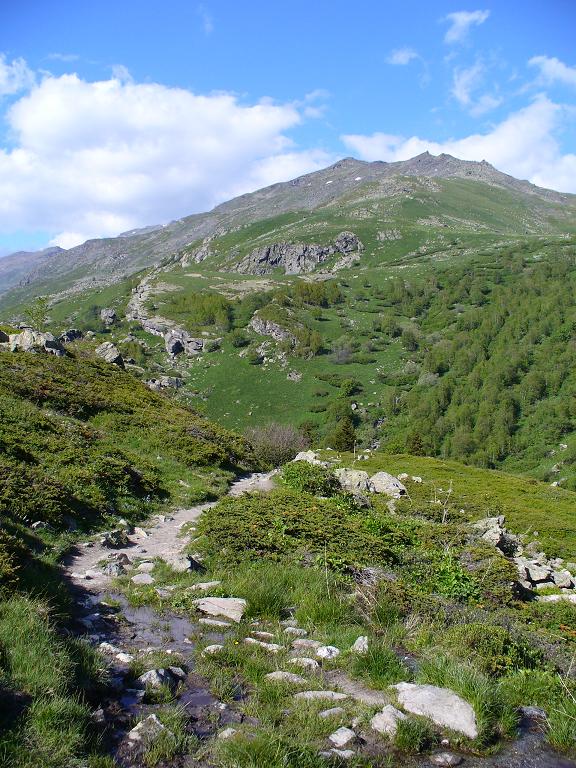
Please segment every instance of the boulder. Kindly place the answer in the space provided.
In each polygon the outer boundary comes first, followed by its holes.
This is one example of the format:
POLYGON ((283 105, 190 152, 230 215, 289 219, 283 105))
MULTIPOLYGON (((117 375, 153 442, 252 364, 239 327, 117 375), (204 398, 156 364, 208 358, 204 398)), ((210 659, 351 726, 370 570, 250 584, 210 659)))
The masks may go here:
POLYGON ((9 336, 10 351, 14 352, 18 351, 35 353, 42 352, 59 356, 65 356, 66 353, 61 342, 54 337, 51 333, 43 333, 26 327, 20 334, 13 334, 9 336))
POLYGON ((334 242, 335 247, 340 253, 345 254, 356 252, 360 253, 364 250, 364 246, 355 233, 348 231, 342 231, 336 238, 334 242))
POLYGON ((185 677, 185 673, 179 668, 175 667, 171 667, 167 669, 161 668, 149 670, 137 678, 137 682, 140 687, 147 688, 159 688, 166 685, 172 689, 176 687, 179 681, 185 677))
POLYGON ((300 461, 304 461, 311 464, 326 467, 328 466, 327 462, 324 462, 320 460, 317 453, 310 450, 308 451, 299 452, 293 460, 295 462, 300 461))
POLYGON ((552 571, 552 579, 555 585, 560 588, 567 588, 569 589, 574 587, 574 581, 572 576, 570 572, 566 570, 560 571, 552 571))
POLYGON ((108 327, 112 325, 116 321, 117 317, 115 310, 111 308, 103 308, 100 313, 100 318, 104 325, 108 327))
POLYGON ((402 484, 398 478, 386 472, 381 471, 372 476, 369 481, 370 489, 371 490, 376 493, 382 493, 394 498, 399 498, 404 495, 406 495, 406 487, 402 484))
POLYGON ((220 644, 212 644, 205 647, 202 652, 202 656, 210 655, 214 655, 218 653, 224 649, 224 646, 220 644))
POLYGON ((289 342, 293 347, 296 343, 296 337, 289 331, 277 323, 262 318, 256 313, 252 318, 249 325, 255 332, 261 335, 270 337, 276 341, 280 342, 285 341, 289 342))
POLYGON ((368 651, 368 640, 367 636, 359 636, 352 646, 350 650, 355 653, 360 654, 366 654, 368 651))
POLYGON ((246 603, 245 599, 235 598, 205 597, 193 601, 195 606, 201 612, 213 616, 221 616, 236 622, 240 622, 246 609, 246 603))
POLYGON ((183 329, 173 328, 164 335, 165 347, 168 354, 175 356, 182 353, 189 355, 196 355, 201 354, 204 348, 204 339, 200 338, 192 337, 188 332, 183 329))
POLYGON ((550 580, 552 569, 545 567, 540 566, 535 564, 529 563, 526 567, 526 574, 528 578, 532 583, 545 582, 550 580))
POLYGON ((308 671, 313 672, 318 671, 320 667, 319 663, 315 660, 308 657, 293 657, 288 660, 290 664, 294 664, 308 671))
POLYGON ((343 488, 354 493, 363 493, 370 492, 372 489, 369 476, 367 472, 360 470, 342 468, 338 468, 334 473, 343 488))
POLYGON ((149 573, 140 573, 131 577, 131 582, 136 585, 150 585, 154 584, 155 580, 149 573))
POLYGON ((383 709, 372 718, 370 722, 371 728, 381 734, 392 738, 396 733, 398 722, 407 719, 406 715, 391 705, 386 705, 383 709))
POLYGON ((331 646, 325 646, 323 645, 316 649, 316 654, 319 658, 328 660, 333 659, 340 655, 340 651, 337 647, 331 646))
POLYGON ((124 361, 117 347, 111 342, 104 342, 95 349, 95 354, 103 359, 107 363, 116 365, 122 368, 124 367, 124 361))
POLYGON ((440 727, 444 727, 463 734, 471 739, 477 738, 478 734, 475 712, 471 705, 451 690, 430 685, 422 685, 403 682, 392 686, 397 692, 399 704, 410 713, 428 718, 440 727))

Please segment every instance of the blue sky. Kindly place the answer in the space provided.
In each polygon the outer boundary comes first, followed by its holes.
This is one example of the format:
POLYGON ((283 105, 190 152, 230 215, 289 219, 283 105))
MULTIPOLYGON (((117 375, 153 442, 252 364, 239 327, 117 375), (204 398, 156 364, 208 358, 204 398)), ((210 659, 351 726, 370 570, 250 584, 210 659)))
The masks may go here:
POLYGON ((89 2, 21 0, 0 3, 0 253, 55 243, 67 248, 89 237, 103 236, 204 210, 236 194, 320 168, 347 154, 369 160, 403 160, 427 149, 490 162, 513 175, 565 191, 576 192, 576 4, 573 0, 461 2, 302 2, 155 1, 89 2))

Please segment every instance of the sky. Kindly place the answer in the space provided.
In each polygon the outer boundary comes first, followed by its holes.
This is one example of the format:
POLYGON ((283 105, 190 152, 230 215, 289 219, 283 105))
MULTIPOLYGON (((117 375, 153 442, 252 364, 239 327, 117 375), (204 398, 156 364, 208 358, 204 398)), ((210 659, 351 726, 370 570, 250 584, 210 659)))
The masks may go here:
POLYGON ((322 168, 347 155, 364 160, 402 161, 427 150, 473 160, 486 160, 501 170, 543 186, 576 194, 576 0, 397 1, 379 0, 286 1, 178 0, 0 0, 0 255, 54 245, 69 248, 90 238, 110 236, 206 210, 236 195, 322 168))

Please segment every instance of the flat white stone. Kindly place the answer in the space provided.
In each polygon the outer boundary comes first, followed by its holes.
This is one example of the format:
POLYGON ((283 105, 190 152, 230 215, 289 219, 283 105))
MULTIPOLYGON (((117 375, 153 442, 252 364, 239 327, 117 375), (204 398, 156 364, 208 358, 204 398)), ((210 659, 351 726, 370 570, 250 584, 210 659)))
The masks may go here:
POLYGON ((252 631, 251 634, 252 635, 258 639, 263 640, 270 640, 274 639, 275 635, 272 633, 264 631, 252 631))
POLYGON ((284 650, 284 646, 280 645, 257 640, 253 638, 247 637, 244 640, 244 644, 255 645, 263 649, 272 653, 277 653, 284 650))
POLYGON ((218 653, 224 649, 224 646, 220 644, 213 644, 205 647, 202 653, 203 656, 210 655, 214 655, 218 653))
POLYGON ((438 725, 462 733, 469 738, 475 739, 478 735, 475 712, 471 705, 451 690, 430 685, 421 685, 402 682, 391 687, 397 691, 399 704, 410 713, 428 718, 438 725))
POLYGON ((232 626, 229 622, 224 621, 215 619, 205 618, 199 618, 198 623, 206 626, 210 626, 215 627, 224 628, 232 626))
POLYGON ((198 610, 212 616, 222 616, 235 622, 240 622, 246 609, 246 603, 245 599, 235 598, 206 597, 194 600, 194 603, 198 610))
POLYGON ((305 685, 308 681, 304 678, 299 675, 290 672, 282 671, 275 671, 265 675, 265 679, 270 681, 277 682, 283 682, 292 684, 297 685, 305 685))
POLYGON ((306 657, 295 657, 288 659, 289 663, 294 664, 310 671, 316 671, 320 669, 320 665, 316 660, 306 657))
POLYGON ((340 701, 344 700, 348 698, 346 694, 328 690, 314 690, 312 691, 306 691, 295 694, 295 699, 300 700, 317 700, 340 701))
POLYGON ((140 563, 137 567, 138 572, 148 573, 152 572, 154 568, 155 567, 153 562, 150 562, 146 561, 142 563, 140 563))
POLYGON ((333 659, 340 655, 340 650, 333 646, 321 646, 316 649, 316 654, 319 658, 326 659, 333 659))
POLYGON ((212 581, 196 583, 190 588, 195 591, 204 591, 213 589, 221 584, 221 581, 217 580, 212 581))
POLYGON ((341 748, 347 745, 348 743, 356 738, 356 734, 352 729, 345 727, 340 727, 333 733, 328 737, 335 747, 341 748))
POLYGON ((307 631, 305 629, 293 626, 288 626, 283 629, 284 633, 290 635, 300 637, 304 637, 307 635, 307 631))
POLYGON ((381 734, 392 738, 395 734, 397 729, 397 725, 399 721, 407 719, 406 715, 391 705, 386 705, 381 712, 377 713, 370 721, 371 728, 381 734))
POLYGON ((150 585, 154 583, 154 578, 148 573, 141 573, 131 577, 131 582, 137 585, 150 585))
POLYGON ((321 642, 306 638, 300 638, 293 641, 291 647, 296 650, 305 649, 311 649, 315 650, 323 646, 321 642))

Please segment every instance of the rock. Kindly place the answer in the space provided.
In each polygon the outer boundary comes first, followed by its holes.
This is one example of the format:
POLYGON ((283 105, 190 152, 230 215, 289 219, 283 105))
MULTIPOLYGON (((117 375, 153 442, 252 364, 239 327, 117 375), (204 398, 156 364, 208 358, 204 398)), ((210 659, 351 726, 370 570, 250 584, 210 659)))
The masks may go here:
POLYGON ((334 473, 343 488, 354 493, 366 493, 371 491, 370 479, 367 472, 360 470, 341 468, 334 470, 334 473))
POLYGON ((288 342, 293 346, 295 345, 297 340, 294 334, 293 334, 285 328, 274 322, 269 320, 263 319, 256 313, 255 313, 248 326, 257 333, 264 336, 268 336, 279 342, 288 342))
POLYGON ((297 685, 304 685, 308 682, 306 679, 296 674, 290 672, 282 671, 275 671, 265 675, 265 679, 270 681, 287 683, 297 685))
POLYGON ((91 719, 94 723, 101 724, 105 723, 106 719, 104 709, 100 708, 96 710, 91 714, 91 719))
POLYGON ((547 720, 547 712, 543 708, 535 706, 524 706, 520 708, 520 714, 524 717, 528 719, 534 719, 547 720))
POLYGON ((124 367, 124 361, 117 347, 111 342, 104 342, 95 349, 95 354, 100 357, 106 362, 122 368, 124 367))
POLYGON ((159 378, 146 380, 145 383, 148 387, 154 391, 160 391, 164 389, 180 389, 184 384, 184 380, 178 377, 162 376, 159 378))
POLYGON ((552 574, 552 579, 555 585, 560 588, 567 588, 569 589, 574 587, 574 581, 571 574, 568 570, 564 570, 560 571, 554 571, 552 574))
POLYGON ((215 619, 204 618, 200 618, 197 623, 207 626, 222 628, 226 628, 232 626, 229 622, 219 620, 215 619))
POLYGON ((148 745, 154 741, 163 733, 170 733, 155 714, 151 714, 132 729, 127 735, 128 739, 133 742, 141 742, 148 745))
POLYGON ((368 640, 367 636, 361 636, 357 638, 357 639, 351 647, 351 651, 355 653, 362 654, 366 654, 368 651, 368 640))
POLYGON ((277 644, 264 642, 250 637, 244 638, 244 643, 250 645, 255 645, 269 652, 273 653, 277 653, 285 649, 283 646, 277 644))
POLYGON ((238 733, 237 730, 231 727, 227 727, 218 733, 217 738, 221 740, 227 740, 234 737, 238 733))
POLYGON ((34 530, 45 530, 49 528, 48 523, 47 523, 43 521, 36 521, 31 525, 31 529, 34 530))
POLYGON ((117 317, 115 310, 111 308, 103 308, 100 313, 100 317, 102 322, 107 326, 111 326, 116 321, 117 317))
POLYGON ((206 646, 202 652, 202 656, 209 655, 214 655, 218 653, 224 649, 224 646, 220 644, 211 644, 213 645, 206 646))
POLYGON ((317 453, 310 450, 308 451, 299 452, 293 460, 293 462, 302 461, 312 464, 320 466, 327 467, 328 463, 320 460, 317 453))
POLYGON ((121 653, 121 649, 107 642, 101 642, 98 647, 98 650, 102 653, 114 655, 121 653))
POLYGON ((336 731, 329 735, 328 739, 333 743, 335 747, 340 748, 344 747, 350 742, 356 738, 356 733, 352 729, 345 727, 339 727, 336 731))
POLYGON ((320 757, 331 759, 335 756, 342 759, 346 760, 354 758, 356 753, 352 749, 345 750, 334 748, 327 751, 321 751, 319 754, 320 757))
POLYGON ((137 570, 140 572, 148 573, 152 572, 155 566, 156 565, 152 562, 146 562, 148 561, 140 563, 137 567, 137 570))
POLYGON ((316 660, 306 657, 294 657, 289 659, 289 663, 294 664, 302 668, 312 672, 320 670, 320 665, 316 660))
POLYGON ((105 533, 100 537, 100 545, 108 548, 118 548, 127 546, 129 543, 128 535, 124 529, 118 528, 105 533))
POLYGON ((54 337, 51 333, 36 331, 26 327, 20 334, 11 334, 8 338, 10 347, 10 351, 15 352, 45 353, 52 354, 56 356, 65 356, 66 352, 61 342, 54 337))
POLYGON ((544 567, 539 566, 535 564, 528 564, 526 567, 526 574, 531 582, 536 583, 541 582, 548 581, 550 576, 552 572, 550 568, 544 567))
POLYGON ((459 765, 463 762, 463 758, 455 754, 447 752, 438 753, 432 754, 429 759, 432 764, 444 768, 448 768, 459 765))
POLYGON ((324 719, 335 717, 340 717, 346 714, 345 710, 341 707, 333 707, 322 711, 318 713, 318 716, 324 719))
POLYGON ((437 725, 462 733, 470 739, 478 738, 478 730, 474 710, 471 705, 451 690, 430 685, 421 685, 403 682, 392 686, 397 692, 399 702, 402 707, 413 714, 429 718, 437 725))
POLYGON ((131 663, 134 659, 134 656, 131 654, 123 652, 122 652, 115 654, 115 658, 119 661, 123 663, 127 664, 131 663))
POLYGON ((158 688, 165 685, 172 689, 175 688, 179 680, 185 678, 185 673, 179 668, 176 667, 167 669, 161 668, 149 670, 137 678, 138 685, 143 688, 158 688))
POLYGON ((324 645, 321 642, 314 640, 306 638, 300 638, 292 641, 291 647, 296 650, 307 649, 311 649, 316 650, 324 645))
POLYGON ((82 332, 78 329, 70 329, 65 331, 62 335, 58 337, 58 341, 64 344, 72 342, 83 338, 82 332))
POLYGON ((370 724, 372 729, 388 737, 393 738, 396 732, 398 723, 399 721, 407 719, 406 715, 391 705, 387 705, 371 719, 370 724))
POLYGON ((301 373, 297 371, 290 371, 287 375, 287 380, 290 381, 297 382, 301 381, 302 377, 301 373))
POLYGON ((173 328, 164 335, 165 347, 168 354, 175 356, 182 353, 189 355, 198 355, 202 353, 204 349, 204 339, 191 336, 188 332, 183 329, 173 328))
POLYGON ((328 690, 314 690, 310 691, 306 691, 295 694, 294 698, 297 700, 303 700, 310 701, 317 700, 340 701, 347 699, 346 694, 328 690))
POLYGON ((193 601, 197 609, 203 613, 213 616, 222 616, 235 622, 239 623, 246 609, 246 603, 245 599, 235 598, 205 597, 193 601))
POLYGON ((198 590, 204 591, 213 589, 221 584, 221 581, 217 580, 206 582, 200 582, 195 584, 190 588, 194 591, 200 591, 198 590))
POLYGON ((316 654, 319 658, 326 659, 333 659, 340 655, 340 650, 333 646, 321 646, 316 649, 316 654))
POLYGON ((155 582, 154 578, 148 573, 140 573, 142 574, 137 574, 131 577, 131 582, 137 585, 150 585, 155 582))
POLYGON ((338 251, 343 254, 348 254, 354 252, 360 253, 364 250, 364 246, 355 233, 348 231, 343 231, 335 238, 334 243, 335 246, 338 251))
POLYGON ((400 481, 399 479, 388 473, 382 471, 373 475, 369 480, 370 490, 376 493, 382 493, 393 498, 399 498, 407 493, 406 488, 400 481))
POLYGON ((283 633, 293 636, 304 637, 307 635, 307 631, 302 628, 292 626, 288 626, 283 629, 283 633))

